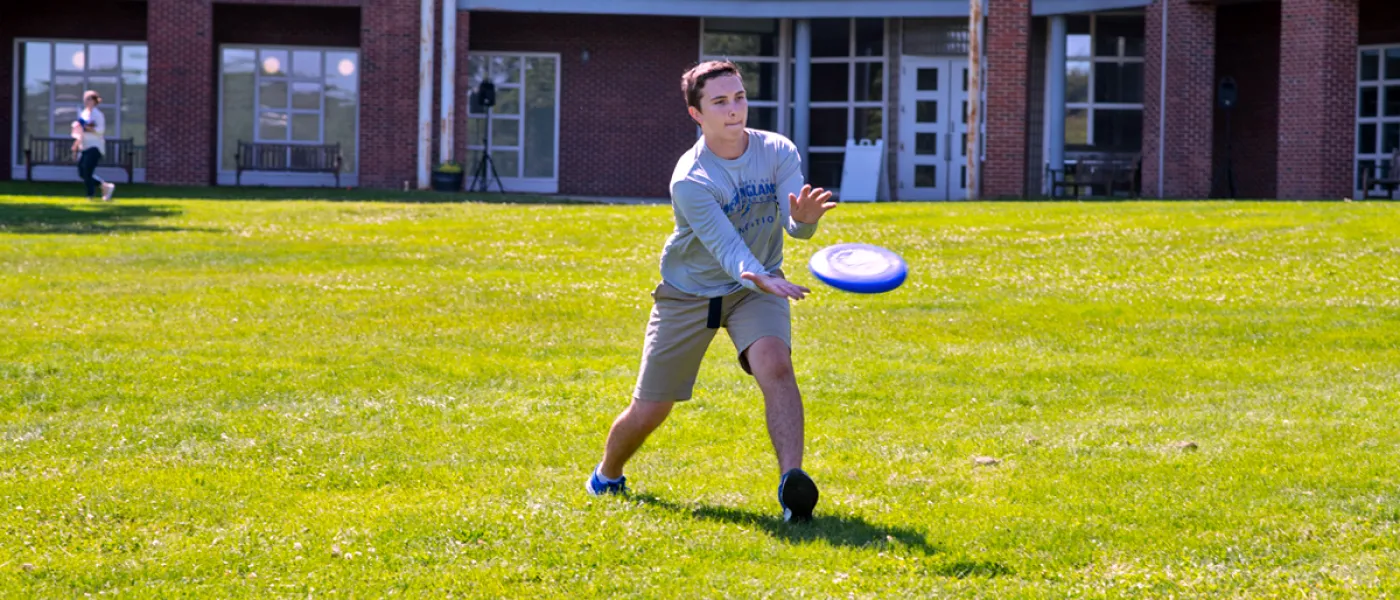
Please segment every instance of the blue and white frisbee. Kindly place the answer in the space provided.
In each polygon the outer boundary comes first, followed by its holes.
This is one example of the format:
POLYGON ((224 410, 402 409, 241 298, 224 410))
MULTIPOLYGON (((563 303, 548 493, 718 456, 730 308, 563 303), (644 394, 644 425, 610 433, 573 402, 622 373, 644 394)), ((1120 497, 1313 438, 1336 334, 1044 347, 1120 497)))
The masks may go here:
POLYGON ((826 284, 837 289, 855 293, 882 293, 896 289, 905 281, 908 271, 907 264, 900 256, 884 248, 867 244, 848 243, 830 246, 819 251, 810 259, 809 267, 814 276, 826 284))

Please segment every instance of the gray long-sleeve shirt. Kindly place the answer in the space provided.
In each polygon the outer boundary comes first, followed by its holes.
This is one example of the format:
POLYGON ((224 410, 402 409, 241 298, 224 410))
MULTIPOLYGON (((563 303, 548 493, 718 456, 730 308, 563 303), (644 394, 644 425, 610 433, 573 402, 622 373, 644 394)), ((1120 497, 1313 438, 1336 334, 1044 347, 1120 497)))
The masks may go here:
POLYGON ((792 142, 777 133, 748 129, 749 145, 744 154, 735 160, 722 159, 707 148, 703 137, 679 159, 670 184, 676 226, 661 252, 661 273, 663 280, 682 291, 696 296, 713 297, 733 293, 744 287, 760 292, 752 282, 741 279, 741 273, 768 274, 781 267, 783 259, 783 231, 798 239, 812 238, 818 226, 794 221, 790 215, 788 193, 799 194, 804 185, 799 154, 792 142))

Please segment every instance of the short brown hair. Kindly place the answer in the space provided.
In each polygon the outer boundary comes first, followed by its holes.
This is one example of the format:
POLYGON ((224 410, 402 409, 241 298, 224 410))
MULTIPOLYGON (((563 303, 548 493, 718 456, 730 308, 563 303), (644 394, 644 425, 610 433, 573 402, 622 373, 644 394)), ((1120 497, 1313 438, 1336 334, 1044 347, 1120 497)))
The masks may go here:
POLYGON ((90 99, 95 100, 100 103, 102 99, 100 95, 97 91, 93 90, 89 90, 84 93, 84 100, 85 102, 90 99))
POLYGON ((734 62, 713 60, 698 64, 687 71, 682 78, 682 87, 688 105, 700 109, 701 107, 701 90, 710 79, 727 75, 742 76, 739 68, 734 62))

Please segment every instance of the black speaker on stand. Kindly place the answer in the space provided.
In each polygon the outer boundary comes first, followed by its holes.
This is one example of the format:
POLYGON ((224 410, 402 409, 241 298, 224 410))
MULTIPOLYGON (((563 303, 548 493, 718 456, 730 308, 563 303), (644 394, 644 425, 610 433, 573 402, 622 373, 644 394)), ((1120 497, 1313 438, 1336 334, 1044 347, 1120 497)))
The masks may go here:
POLYGON ((478 191, 485 192, 489 191, 490 178, 495 177, 500 193, 504 193, 503 185, 491 157, 490 142, 490 112, 496 101, 494 84, 490 79, 486 79, 481 82, 474 96, 473 103, 483 109, 487 116, 486 125, 483 129, 483 143, 484 151, 473 172, 473 180, 467 191, 478 191))
POLYGON ((1229 193, 1228 197, 1232 199, 1237 195, 1232 153, 1233 142, 1232 131, 1232 113, 1238 101, 1238 92, 1236 82, 1232 77, 1226 76, 1219 83, 1217 93, 1217 103, 1224 113, 1226 126, 1225 175, 1229 193))

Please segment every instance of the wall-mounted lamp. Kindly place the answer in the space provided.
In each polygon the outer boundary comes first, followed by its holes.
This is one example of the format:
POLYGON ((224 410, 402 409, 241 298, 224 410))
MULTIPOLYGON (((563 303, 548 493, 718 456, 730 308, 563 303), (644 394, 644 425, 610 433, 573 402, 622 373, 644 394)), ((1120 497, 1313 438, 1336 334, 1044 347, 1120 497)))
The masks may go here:
POLYGON ((583 63, 587 63, 590 59, 590 53, 588 49, 584 49, 581 54, 581 59, 583 63))

